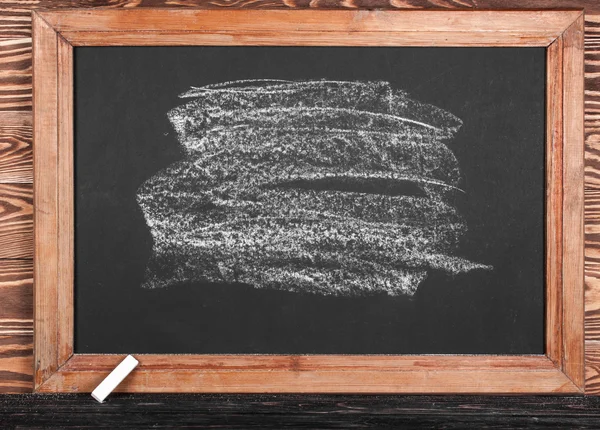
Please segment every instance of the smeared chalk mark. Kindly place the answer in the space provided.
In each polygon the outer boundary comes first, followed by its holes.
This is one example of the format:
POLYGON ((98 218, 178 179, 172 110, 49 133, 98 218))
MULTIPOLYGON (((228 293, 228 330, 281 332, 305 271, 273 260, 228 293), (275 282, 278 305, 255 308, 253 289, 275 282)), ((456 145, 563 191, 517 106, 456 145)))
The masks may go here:
POLYGON ((180 97, 192 99, 167 113, 187 157, 156 174, 141 186, 136 196, 153 238, 153 254, 147 266, 144 288, 161 288, 191 281, 242 282, 261 288, 339 295, 385 292, 391 295, 413 295, 431 270, 441 270, 452 275, 489 267, 454 255, 467 226, 451 201, 461 192, 459 164, 447 145, 463 122, 442 109, 412 100, 406 92, 392 89, 388 82, 244 80, 192 88, 180 97))

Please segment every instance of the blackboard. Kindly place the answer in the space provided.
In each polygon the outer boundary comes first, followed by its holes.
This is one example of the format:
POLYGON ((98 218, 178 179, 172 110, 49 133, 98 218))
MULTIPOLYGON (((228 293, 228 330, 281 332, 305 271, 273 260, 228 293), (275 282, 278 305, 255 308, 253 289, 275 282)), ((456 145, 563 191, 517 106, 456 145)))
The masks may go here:
MULTIPOLYGON (((539 48, 168 47, 75 48, 75 352, 81 353, 451 354, 540 354, 544 352, 544 172, 545 49, 539 48), (420 218, 414 212, 395 217, 400 225, 408 218, 436 227, 413 241, 435 238, 449 243, 448 259, 399 254, 395 243, 410 249, 418 244, 403 242, 412 230, 388 230, 360 249, 380 250, 392 263, 379 272, 365 258, 345 272, 318 254, 295 255, 293 277, 281 277, 281 260, 259 261, 250 250, 246 270, 232 269, 222 249, 239 249, 247 238, 257 239, 255 225, 244 224, 224 239, 214 207, 236 199, 216 187, 204 189, 195 171, 207 176, 201 130, 233 125, 246 128, 234 135, 242 142, 216 164, 236 163, 240 147, 261 145, 285 128, 303 126, 298 138, 285 137, 274 149, 322 166, 332 160, 319 160, 314 151, 320 141, 313 130, 359 129, 365 154, 355 153, 353 181, 340 181, 340 170, 327 170, 326 176, 291 176, 276 189, 313 194, 329 190, 340 195, 378 195, 391 206, 400 198, 420 201, 433 194, 439 197, 420 218), (414 152, 395 152, 410 168, 428 166, 427 181, 402 174, 391 181, 364 174, 366 165, 380 172, 387 155, 367 151, 376 141, 365 134, 390 133, 397 126, 415 144, 446 148, 441 162, 415 161, 414 152), (198 232, 198 223, 208 220, 211 243, 233 243, 235 248, 218 246, 219 258, 171 247, 198 232), (176 235, 156 236, 168 219, 179 230, 176 235), (221 113, 244 105, 248 115, 241 119, 221 113), (440 211, 457 229, 437 230, 440 211), (293 113, 317 106, 318 116, 293 113), (281 102, 282 90, 299 97, 281 102), (157 243, 170 243, 161 255, 157 255, 157 243), (264 130, 267 121, 271 130, 248 135, 247 129, 264 130), (159 204, 152 206, 153 192, 162 193, 159 204), (405 116, 400 125, 396 119, 394 108, 405 116), (177 216, 183 206, 191 221, 177 216), (310 144, 304 148, 295 141, 304 139, 310 144), (332 105, 345 115, 331 114, 332 105), (307 275, 305 267, 320 267, 307 275), (292 115, 279 115, 292 106, 292 115), (245 94, 224 97, 212 94, 245 94)), ((318 248, 333 228, 345 245, 336 255, 345 260, 366 230, 363 223, 357 228, 358 238, 345 230, 344 208, 370 216, 369 222, 380 222, 382 214, 368 204, 353 205, 345 200, 331 205, 341 219, 339 226, 310 221, 318 248)), ((331 155, 339 165, 353 139, 336 137, 339 150, 331 155)), ((235 164, 246 184, 248 164, 235 164)), ((278 199, 280 212, 291 207, 278 199)), ((221 136, 212 142, 229 145, 221 136)), ((265 183, 260 193, 274 190, 265 183)), ((394 147, 396 141, 376 139, 394 147)))

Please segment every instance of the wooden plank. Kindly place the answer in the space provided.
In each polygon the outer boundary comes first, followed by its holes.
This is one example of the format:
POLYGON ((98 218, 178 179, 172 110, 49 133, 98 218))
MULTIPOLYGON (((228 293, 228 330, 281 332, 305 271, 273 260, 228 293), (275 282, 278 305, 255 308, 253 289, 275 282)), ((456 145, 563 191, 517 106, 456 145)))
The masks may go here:
MULTIPOLYGON (((573 382, 545 356, 406 356, 402 357, 384 356, 261 356, 146 355, 135 355, 141 364, 118 390, 133 392, 236 392, 240 393, 295 392, 333 393, 338 392, 377 393, 432 393, 436 392, 539 393, 579 392, 573 382)), ((123 359, 122 355, 90 355, 73 355, 67 363, 37 389, 41 392, 89 392, 123 359)))
POLYGON ((31 9, 40 7, 41 3, 39 0, 9 0, 2 3, 2 7, 0 11, 0 38, 31 38, 31 9))
POLYGON ((32 126, 32 117, 30 112, 2 112, 0 115, 0 183, 32 183, 33 179, 32 126))
POLYGON ((171 0, 167 2, 162 0, 27 0, 4 1, 0 10, 0 38, 18 38, 31 36, 31 9, 47 9, 86 7, 95 7, 128 8, 140 6, 149 7, 165 7, 219 9, 230 8, 265 9, 372 9, 417 9, 421 8, 454 9, 460 8, 473 9, 512 9, 516 8, 539 9, 574 8, 585 8, 587 13, 600 12, 600 4, 594 0, 530 0, 519 2, 512 0, 356 0, 239 0, 235 1, 221 0, 171 0))
POLYGON ((31 37, 32 29, 31 10, 43 8, 92 7, 112 7, 135 6, 140 4, 140 0, 9 0, 1 2, 0 15, 0 38, 12 38, 31 37))
POLYGON ((32 196, 32 184, 0 184, 0 244, 0 258, 31 258, 33 251, 33 219, 32 196))
POLYGON ((549 358, 558 365, 562 365, 563 349, 563 320, 562 257, 563 185, 562 181, 563 175, 563 108, 563 69, 563 39, 559 37, 547 50, 546 119, 546 254, 546 352, 549 358))
POLYGON ((117 11, 110 9, 99 9, 92 11, 82 9, 38 12, 57 32, 78 31, 186 31, 197 30, 201 31, 270 32, 280 33, 293 32, 326 32, 333 31, 368 32, 422 31, 427 28, 429 32, 497 32, 518 33, 529 36, 541 35, 558 37, 582 12, 578 11, 453 11, 451 15, 445 11, 429 11, 426 15, 419 11, 388 12, 384 14, 374 11, 306 11, 262 10, 258 11, 169 9, 169 19, 165 19, 165 11, 158 9, 146 9, 140 8, 117 11))
MULTIPOLYGON (((586 333, 585 335, 586 341, 596 341, 600 342, 600 318, 597 317, 600 312, 600 279, 596 276, 588 276, 586 273, 585 282, 586 293, 585 296, 585 325, 586 333)), ((586 356, 588 355, 588 351, 586 351, 586 356)))
POLYGON ((353 9, 419 9, 424 8, 447 9, 510 9, 521 8, 532 9, 585 8, 588 15, 600 9, 600 4, 594 0, 527 0, 519 2, 512 0, 238 0, 234 1, 226 0, 171 0, 167 2, 163 0, 11 0, 3 2, 0 11, 0 38, 18 38, 31 36, 31 20, 30 13, 31 9, 47 9, 89 7, 131 8, 140 6, 147 7, 166 7, 189 8, 218 9, 233 8, 258 9, 353 9))
POLYGON ((585 312, 586 362, 586 394, 600 394, 600 345, 596 343, 600 340, 600 60, 600 15, 586 14, 585 41, 585 173, 585 312))
POLYGON ((33 357, 32 356, 32 335, 4 335, 0 334, 0 393, 22 393, 31 392, 32 386, 33 357))
POLYGON ((35 70, 34 81, 34 100, 35 106, 34 129, 34 142, 41 142, 35 149, 34 155, 35 189, 34 196, 35 200, 34 275, 36 286, 34 290, 34 323, 35 365, 34 380, 37 387, 58 369, 57 344, 57 281, 58 277, 57 254, 58 233, 57 216, 58 211, 57 180, 58 149, 57 140, 57 34, 38 16, 33 14, 34 55, 35 70))
POLYGON ((0 335, 33 335, 32 329, 33 307, 32 299, 33 293, 33 266, 31 260, 0 260, 0 304, 0 335))
POLYGON ((129 429, 134 428, 175 428, 282 429, 286 428, 339 429, 450 429, 479 430, 503 428, 508 429, 597 429, 600 418, 600 398, 577 396, 478 396, 427 395, 409 396, 385 395, 376 396, 364 395, 190 395, 176 394, 128 395, 114 394, 103 404, 95 403, 86 395, 25 395, 0 397, 0 419, 6 429, 85 428, 129 429))
POLYGON ((429 33, 401 32, 380 32, 376 33, 356 32, 338 33, 311 31, 280 33, 275 37, 272 33, 264 32, 241 33, 229 32, 192 33, 188 32, 137 32, 133 33, 117 32, 75 32, 67 31, 60 34, 75 46, 118 46, 123 45, 146 46, 184 46, 198 44, 209 46, 229 46, 244 45, 267 46, 371 46, 430 46, 434 43, 438 46, 512 46, 547 46, 555 40, 555 36, 541 35, 526 35, 504 32, 478 34, 477 37, 470 37, 465 34, 442 32, 429 33))
MULTIPOLYGON (((489 372, 484 370, 460 373, 460 378, 454 370, 430 372, 391 372, 369 371, 351 373, 343 371, 333 371, 316 375, 312 372, 301 372, 261 371, 238 373, 199 372, 194 370, 182 370, 182 371, 157 373, 140 371, 133 374, 114 391, 118 392, 245 393, 367 393, 375 394, 390 393, 472 393, 503 394, 570 393, 577 392, 571 381, 559 370, 544 372, 518 371, 507 373, 489 372)), ((40 388, 40 392, 90 392, 107 376, 105 372, 78 372, 58 371, 40 388)))
POLYGON ((59 204, 58 225, 58 268, 58 288, 61 292, 58 297, 57 317, 58 323, 58 365, 60 366, 72 356, 73 352, 74 328, 74 230, 75 226, 74 217, 74 179, 73 138, 73 47, 63 39, 59 37, 58 42, 58 197, 59 204))
POLYGON ((600 392, 600 341, 586 340, 586 365, 585 369, 586 383, 586 394, 596 394, 600 392))
POLYGON ((0 321, 0 393, 31 392, 32 386, 33 360, 32 354, 33 326, 32 315, 33 311, 32 301, 33 287, 32 282, 33 276, 32 261, 0 261, 0 321))
POLYGON ((595 341, 586 341, 586 359, 585 376, 586 380, 585 391, 585 395, 596 396, 600 395, 600 366, 596 363, 600 355, 600 348, 595 341))
MULTIPOLYGON (((138 356, 141 360, 141 367, 137 369, 118 387, 117 391, 142 392, 267 393, 271 392, 294 393, 340 393, 344 392, 363 393, 443 393, 447 392, 466 393, 567 393, 579 392, 577 388, 565 374, 558 369, 533 371, 529 369, 504 371, 482 368, 478 370, 458 372, 454 369, 424 371, 424 369, 397 371, 363 370, 342 370, 308 371, 269 369, 238 372, 212 370, 182 369, 161 371, 143 369, 144 356, 138 356)), ((39 388, 39 392, 90 392, 107 375, 107 371, 73 371, 62 368, 39 388)))
MULTIPOLYGON (((585 32, 585 132, 586 139, 585 156, 585 172, 586 204, 594 205, 595 199, 593 191, 600 188, 600 87, 600 15, 586 15, 585 32)), ((593 212, 586 216, 586 240, 595 238, 587 236, 587 228, 600 225, 600 218, 593 218, 593 212)), ((588 249, 592 251, 600 247, 586 244, 586 253, 588 249)), ((596 244, 600 244, 600 241, 596 240, 596 244)), ((586 255, 586 267, 588 263, 586 255)))
POLYGON ((32 72, 31 38, 21 38, 17 39, 0 40, 0 111, 31 111, 32 72))
MULTIPOLYGON (((589 170, 596 170, 592 165, 589 155, 592 151, 590 141, 592 139, 586 139, 586 177, 585 200, 585 271, 586 277, 600 279, 600 223, 597 221, 600 216, 600 190, 589 182, 590 175, 589 170)), ((595 317, 600 319, 600 314, 595 317)), ((588 294, 586 291, 586 300, 588 294)), ((589 294, 593 294, 590 290, 589 294)))
POLYGON ((563 331, 564 349, 563 370, 577 386, 583 387, 585 379, 584 372, 584 293, 583 289, 584 247, 583 213, 584 207, 584 156, 583 107, 584 85, 583 42, 584 23, 582 15, 563 33, 563 198, 563 331))
MULTIPOLYGON (((168 370, 166 369, 209 371, 257 370, 310 371, 320 370, 329 371, 370 371, 380 369, 384 371, 413 371, 417 369, 442 370, 449 371, 459 367, 473 371, 484 368, 497 372, 505 372, 530 370, 537 371, 554 371, 556 367, 546 356, 536 355, 522 356, 464 355, 449 355, 445 356, 435 355, 426 356, 412 355, 403 356, 377 355, 342 356, 334 355, 294 355, 290 356, 268 355, 186 355, 137 354, 136 357, 141 361, 140 369, 153 370, 168 370)), ((109 372, 126 356, 117 354, 106 355, 86 354, 77 354, 62 367, 67 371, 92 371, 109 372)))
MULTIPOLYGON (((588 13, 600 11, 600 6, 596 0, 524 0, 520 1, 512 0, 257 0, 238 0, 234 2, 227 0, 170 0, 167 6, 172 7, 232 8, 282 8, 345 9, 450 9, 556 9, 585 8, 588 13)), ((161 0, 143 0, 143 7, 164 7, 165 3, 161 0)), ((128 0, 122 6, 139 5, 139 0, 128 0)))

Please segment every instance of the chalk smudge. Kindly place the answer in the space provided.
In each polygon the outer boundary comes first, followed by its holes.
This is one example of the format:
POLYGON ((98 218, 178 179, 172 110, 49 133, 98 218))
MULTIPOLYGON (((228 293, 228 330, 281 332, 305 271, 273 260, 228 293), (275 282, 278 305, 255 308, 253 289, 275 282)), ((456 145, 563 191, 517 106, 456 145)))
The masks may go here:
POLYGON ((270 288, 333 295, 352 295, 383 291, 391 295, 413 295, 430 270, 441 270, 451 274, 491 268, 454 255, 467 226, 452 202, 459 189, 460 173, 456 158, 447 145, 462 124, 460 119, 437 107, 412 100, 405 92, 392 89, 388 82, 364 82, 252 80, 231 82, 194 88, 180 96, 191 100, 167 113, 187 156, 150 178, 138 190, 137 199, 153 238, 153 254, 147 266, 144 288, 159 288, 194 281, 250 284, 257 288, 270 288))

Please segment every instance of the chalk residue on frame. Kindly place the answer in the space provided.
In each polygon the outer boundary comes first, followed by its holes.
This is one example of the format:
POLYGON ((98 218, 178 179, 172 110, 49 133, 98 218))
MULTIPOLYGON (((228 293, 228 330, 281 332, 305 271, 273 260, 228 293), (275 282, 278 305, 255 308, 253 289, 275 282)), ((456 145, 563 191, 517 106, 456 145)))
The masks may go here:
POLYGON ((453 274, 490 267, 454 255, 467 226, 451 202, 459 190, 460 173, 457 160, 446 144, 462 124, 458 118, 439 108, 412 100, 405 92, 393 89, 387 82, 282 81, 260 80, 229 82, 192 89, 180 96, 190 100, 167 114, 186 153, 185 159, 159 172, 140 187, 136 196, 153 238, 153 254, 147 266, 144 287, 155 288, 191 281, 250 284, 255 287, 338 295, 348 295, 382 291, 392 295, 413 295, 430 270, 440 270, 453 274))

